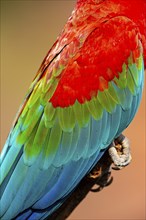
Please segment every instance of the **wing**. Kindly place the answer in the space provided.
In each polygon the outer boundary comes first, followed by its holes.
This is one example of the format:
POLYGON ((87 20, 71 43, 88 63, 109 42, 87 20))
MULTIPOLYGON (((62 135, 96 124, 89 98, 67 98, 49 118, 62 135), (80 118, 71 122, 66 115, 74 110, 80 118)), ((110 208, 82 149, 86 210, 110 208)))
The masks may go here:
POLYGON ((76 34, 67 42, 63 46, 62 39, 55 44, 53 48, 46 57, 37 76, 31 86, 28 94, 21 110, 6 142, 1 161, 1 211, 2 219, 10 219, 17 216, 17 219, 43 219, 57 208, 62 203, 64 198, 73 190, 80 181, 90 170, 103 154, 112 140, 120 134, 129 124, 133 118, 137 110, 141 96, 143 81, 143 63, 142 46, 138 38, 137 29, 134 24, 124 17, 119 17, 103 23, 100 27, 93 26, 88 35, 82 37, 82 41, 76 34), (129 46, 129 50, 126 49, 125 41, 129 46), (123 34, 123 27, 125 31, 123 34))

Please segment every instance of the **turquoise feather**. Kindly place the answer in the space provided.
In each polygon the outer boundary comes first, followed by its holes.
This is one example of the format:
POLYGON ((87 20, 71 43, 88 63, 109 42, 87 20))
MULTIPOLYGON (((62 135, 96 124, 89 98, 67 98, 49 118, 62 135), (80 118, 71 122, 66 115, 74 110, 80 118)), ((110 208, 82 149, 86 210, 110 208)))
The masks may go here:
POLYGON ((82 104, 77 100, 67 107, 55 106, 50 101, 68 64, 69 58, 75 58, 73 52, 75 48, 70 47, 71 43, 61 49, 58 49, 58 53, 50 61, 50 65, 43 64, 41 71, 38 74, 31 86, 16 120, 8 138, 1 159, 1 220, 14 218, 17 220, 25 218, 31 220, 44 219, 49 215, 64 202, 64 200, 80 181, 94 166, 108 148, 110 143, 127 127, 133 118, 138 108, 142 93, 144 73, 144 65, 142 55, 137 59, 137 63, 134 62, 131 56, 123 64, 121 73, 118 73, 119 77, 116 77, 107 83, 106 88, 99 89, 96 94, 93 93, 91 100, 85 100, 82 104), (57 60, 65 54, 63 64, 57 60))

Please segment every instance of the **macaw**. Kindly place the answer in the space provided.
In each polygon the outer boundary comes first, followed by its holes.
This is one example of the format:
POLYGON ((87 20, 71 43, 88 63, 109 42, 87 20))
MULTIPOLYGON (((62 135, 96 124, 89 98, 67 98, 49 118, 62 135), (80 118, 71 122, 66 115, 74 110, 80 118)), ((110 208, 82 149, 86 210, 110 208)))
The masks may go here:
POLYGON ((121 167, 126 166, 131 161, 131 157, 128 140, 122 133, 132 121, 138 109, 142 94, 144 78, 144 63, 146 59, 146 0, 77 0, 75 7, 63 30, 52 47, 47 54, 30 87, 22 105, 19 110, 7 139, 1 155, 1 178, 0 182, 1 186, 0 190, 1 196, 1 219, 6 220, 12 219, 21 220, 30 220, 45 219, 59 207, 80 182, 84 176, 88 174, 107 149, 116 167, 121 167), (123 148, 122 155, 118 155, 116 148, 116 142, 121 144, 123 148))

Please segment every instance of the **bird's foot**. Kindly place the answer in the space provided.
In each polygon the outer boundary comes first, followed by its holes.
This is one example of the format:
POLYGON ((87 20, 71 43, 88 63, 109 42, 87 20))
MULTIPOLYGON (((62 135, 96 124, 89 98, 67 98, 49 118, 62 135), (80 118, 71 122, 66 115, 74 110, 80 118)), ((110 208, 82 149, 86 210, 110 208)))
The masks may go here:
POLYGON ((88 175, 89 178, 96 179, 101 176, 102 172, 102 171, 101 167, 97 167, 96 165, 96 167, 92 169, 92 170, 88 175))
POLYGON ((126 137, 122 134, 112 142, 110 146, 108 152, 109 150, 109 154, 115 166, 113 167, 112 168, 116 170, 122 169, 124 167, 128 165, 131 161, 132 157, 131 158, 130 148, 130 144, 128 138, 126 137))
POLYGON ((109 160, 109 154, 107 153, 105 153, 104 157, 101 158, 95 166, 90 172, 87 177, 89 177, 87 178, 91 180, 90 181, 94 183, 93 186, 90 191, 94 192, 98 192, 102 190, 103 188, 108 186, 112 183, 113 179, 113 177, 111 177, 111 160, 109 160))
POLYGON ((91 189, 90 191, 93 192, 98 192, 102 190, 104 188, 110 185, 113 181, 113 177, 111 177, 111 172, 106 172, 108 173, 104 173, 98 181, 91 189))

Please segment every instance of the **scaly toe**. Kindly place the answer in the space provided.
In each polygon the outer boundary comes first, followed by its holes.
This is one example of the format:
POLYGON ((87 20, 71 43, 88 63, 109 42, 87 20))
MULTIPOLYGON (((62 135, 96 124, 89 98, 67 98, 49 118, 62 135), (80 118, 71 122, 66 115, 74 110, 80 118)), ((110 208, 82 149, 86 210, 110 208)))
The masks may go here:
POLYGON ((109 147, 109 155, 110 155, 113 162, 115 166, 112 168, 117 170, 121 169, 126 166, 130 163, 132 158, 130 152, 130 146, 128 138, 121 134, 115 141, 113 141, 109 147), (120 144, 120 148, 119 146, 120 144))

